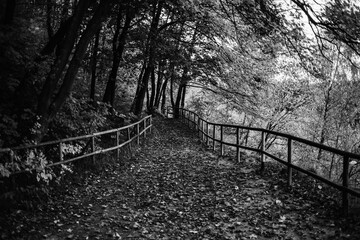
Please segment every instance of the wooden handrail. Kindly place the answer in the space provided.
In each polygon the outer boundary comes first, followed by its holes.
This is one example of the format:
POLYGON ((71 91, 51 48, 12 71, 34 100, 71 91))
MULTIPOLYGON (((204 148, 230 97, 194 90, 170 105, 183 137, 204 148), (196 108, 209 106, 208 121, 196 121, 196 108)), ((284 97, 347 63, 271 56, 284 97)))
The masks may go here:
MULTIPOLYGON (((123 147, 132 142, 136 139, 137 144, 141 143, 140 142, 140 136, 143 135, 145 136, 147 131, 151 132, 152 124, 152 117, 153 116, 149 115, 134 123, 118 128, 90 134, 51 141, 41 143, 22 146, 12 148, 8 148, 0 149, 0 153, 8 153, 12 159, 15 152, 20 150, 31 149, 52 145, 58 145, 59 151, 59 160, 60 161, 48 164, 43 168, 49 168, 54 166, 71 162, 84 158, 92 156, 95 162, 95 155, 101 154, 109 151, 118 150, 123 147), (68 159, 64 159, 63 148, 63 143, 79 140, 88 139, 91 138, 91 152, 83 155, 68 159), (106 134, 110 134, 112 133, 116 133, 116 145, 105 149, 97 150, 95 148, 95 138, 106 134), (126 134, 128 139, 122 143, 119 142, 120 131, 126 130, 126 134), (130 134, 130 128, 136 128, 136 134, 131 137, 130 134), (143 122, 143 128, 140 132, 140 126, 143 122)), ((34 168, 27 170, 19 171, 11 173, 10 175, 26 172, 39 169, 34 168)), ((119 151, 117 151, 117 156, 120 157, 119 151)))
POLYGON ((152 117, 151 116, 150 114, 137 122, 118 128, 114 129, 107 130, 86 135, 79 136, 62 139, 35 144, 32 144, 21 146, 10 148, 6 148, 0 149, 0 153, 5 152, 24 149, 35 148, 43 146, 51 145, 61 143, 89 138, 96 136, 100 136, 106 134, 112 133, 123 130, 135 126, 148 119, 152 117))
POLYGON ((288 178, 288 184, 292 185, 292 168, 320 181, 341 191, 342 191, 342 203, 345 214, 348 212, 348 194, 358 197, 360 197, 360 192, 356 191, 353 189, 349 188, 349 158, 360 160, 360 155, 338 149, 322 144, 288 134, 261 128, 257 128, 237 125, 214 123, 203 119, 196 113, 183 108, 179 108, 179 116, 187 120, 190 127, 192 124, 200 137, 205 136, 207 140, 206 143, 209 143, 208 139, 212 140, 213 151, 215 148, 215 142, 220 143, 220 154, 223 155, 223 146, 225 145, 235 147, 237 150, 237 158, 239 161, 240 157, 239 148, 257 152, 261 154, 261 168, 263 171, 264 165, 264 158, 267 156, 287 166, 288 178), (297 166, 292 163, 292 153, 293 155, 292 147, 294 141, 301 143, 337 154, 343 157, 343 172, 342 176, 343 180, 341 185, 337 183, 297 166), (265 134, 272 134, 287 139, 287 159, 286 161, 266 152, 265 147, 265 134), (255 131, 261 133, 261 149, 239 145, 239 129, 244 129, 250 131, 255 131), (223 128, 236 128, 236 143, 227 142, 223 140, 223 128), (212 136, 206 129, 206 131, 201 127, 204 123, 208 126, 212 126, 212 136), (216 127, 220 127, 220 139, 216 139, 215 132, 216 127))

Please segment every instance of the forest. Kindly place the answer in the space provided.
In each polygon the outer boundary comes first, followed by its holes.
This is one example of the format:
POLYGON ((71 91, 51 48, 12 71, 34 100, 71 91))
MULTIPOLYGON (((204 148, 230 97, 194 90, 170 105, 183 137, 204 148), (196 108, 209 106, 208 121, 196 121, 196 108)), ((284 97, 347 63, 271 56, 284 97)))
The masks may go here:
MULTIPOLYGON (((360 3, 349 0, 316 1, 312 0, 122 0, 9 0, 0 2, 0 149, 91 133, 124 125, 137 120, 144 115, 163 111, 168 105, 176 109, 183 107, 195 111, 201 116, 212 121, 257 127, 288 133, 349 152, 360 153, 360 84, 359 77, 360 57, 360 3)), ((322 151, 296 146, 296 161, 306 168, 336 181, 341 179, 341 166, 338 157, 322 151)), ((7 177, 13 172, 45 164, 47 160, 30 152, 25 159, 19 157, 12 161, 4 157, 0 160, 0 176, 7 177)), ((266 147, 281 156, 284 142, 269 134, 266 147)), ((358 162, 353 159, 350 170, 352 184, 356 187, 360 180, 358 162)), ((257 140, 245 132, 240 136, 245 144, 257 144, 257 140)), ((77 151, 75 146, 68 146, 70 151, 77 151)))

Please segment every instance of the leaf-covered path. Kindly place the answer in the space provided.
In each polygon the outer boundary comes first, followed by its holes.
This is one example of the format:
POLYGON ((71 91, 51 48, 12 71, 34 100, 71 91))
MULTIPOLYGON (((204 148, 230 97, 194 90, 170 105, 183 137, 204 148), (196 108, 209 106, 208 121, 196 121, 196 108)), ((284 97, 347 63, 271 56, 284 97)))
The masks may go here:
POLYGON ((89 177, 79 186, 69 188, 64 196, 60 196, 45 208, 37 211, 18 211, 4 219, 0 217, 1 223, 2 238, 27 239, 351 239, 357 239, 357 237, 345 233, 337 222, 326 216, 317 203, 286 192, 269 177, 261 177, 249 163, 234 163, 231 159, 221 158, 206 149, 188 129, 176 120, 155 118, 155 126, 152 137, 142 146, 134 151, 134 155, 127 166, 118 166, 99 175, 89 177))

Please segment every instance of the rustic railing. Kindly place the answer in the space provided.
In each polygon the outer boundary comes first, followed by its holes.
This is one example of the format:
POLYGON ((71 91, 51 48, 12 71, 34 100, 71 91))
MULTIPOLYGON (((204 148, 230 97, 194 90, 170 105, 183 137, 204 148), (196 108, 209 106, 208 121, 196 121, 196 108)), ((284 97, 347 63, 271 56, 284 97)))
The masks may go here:
MULTIPOLYGON (((349 188, 349 158, 360 160, 360 155, 344 151, 308 140, 283 133, 260 128, 256 128, 236 125, 222 124, 209 122, 203 119, 197 114, 191 111, 182 108, 178 108, 179 118, 186 122, 190 128, 194 128, 198 133, 202 141, 209 145, 211 140, 212 149, 216 150, 216 143, 220 144, 220 154, 224 155, 224 146, 236 147, 236 155, 237 161, 240 161, 240 149, 250 150, 261 154, 261 169, 264 170, 264 165, 265 155, 287 166, 287 181, 290 186, 292 183, 293 169, 297 170, 341 191, 342 193, 342 206, 346 214, 349 208, 349 194, 356 197, 360 197, 360 192, 356 191, 353 189, 349 188), (293 142, 297 142, 342 156, 342 184, 337 183, 297 166, 292 163, 293 151, 293 142), (266 142, 265 134, 270 134, 287 139, 287 159, 284 160, 270 153, 265 150, 266 142), (246 146, 240 145, 239 137, 240 129, 245 130, 258 132, 261 136, 261 140, 260 149, 246 146), (234 143, 224 141, 224 129, 227 128, 236 129, 236 142, 234 143), (220 131, 220 138, 216 138, 216 131, 220 131)), ((166 115, 173 115, 173 109, 168 107, 166 115)))
MULTIPOLYGON (((153 116, 149 115, 138 121, 129 125, 114 129, 104 131, 81 136, 74 137, 52 141, 50 141, 32 145, 26 145, 12 148, 8 148, 0 149, 0 153, 5 155, 8 154, 8 158, 10 158, 10 162, 14 162, 14 156, 16 156, 17 152, 24 150, 37 149, 43 147, 56 147, 58 150, 58 161, 52 161, 52 163, 46 165, 44 168, 49 168, 55 166, 72 162, 83 158, 92 157, 92 160, 95 161, 95 156, 99 154, 105 153, 111 151, 117 150, 117 158, 120 159, 120 149, 136 140, 136 143, 139 144, 141 135, 145 140, 147 132, 151 133, 152 127, 152 117, 153 116), (88 140, 91 145, 91 151, 82 155, 66 159, 64 155, 64 144, 69 143, 80 140, 88 140), (111 134, 110 139, 115 139, 115 143, 113 146, 106 148, 102 148, 97 150, 96 142, 96 138, 111 134), (120 139, 120 136, 125 136, 125 139, 120 139)), ((25 170, 18 170, 20 171, 11 172, 10 175, 25 172, 25 170)), ((26 169, 26 171, 38 170, 40 169, 34 168, 32 169, 26 169)))

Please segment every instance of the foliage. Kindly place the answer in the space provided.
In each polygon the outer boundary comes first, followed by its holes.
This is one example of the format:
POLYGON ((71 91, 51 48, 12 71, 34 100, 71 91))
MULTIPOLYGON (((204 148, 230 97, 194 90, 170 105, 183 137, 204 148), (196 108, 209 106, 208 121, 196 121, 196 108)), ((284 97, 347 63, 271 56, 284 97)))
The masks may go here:
POLYGON ((91 133, 97 132, 101 130, 108 129, 109 122, 106 116, 110 115, 109 106, 103 103, 97 102, 92 103, 88 100, 84 99, 78 99, 70 97, 64 106, 63 110, 59 113, 54 121, 50 127, 49 132, 49 139, 57 139, 66 138, 72 136, 76 136, 85 135, 91 133))

